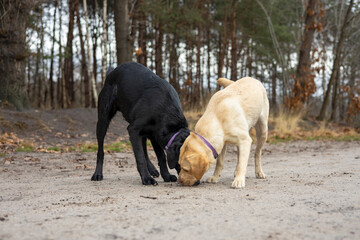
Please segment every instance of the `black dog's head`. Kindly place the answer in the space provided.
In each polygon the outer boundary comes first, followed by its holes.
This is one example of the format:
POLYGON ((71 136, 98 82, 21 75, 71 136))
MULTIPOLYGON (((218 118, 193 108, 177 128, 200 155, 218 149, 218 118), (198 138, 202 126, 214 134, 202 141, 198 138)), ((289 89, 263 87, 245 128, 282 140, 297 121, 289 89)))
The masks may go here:
POLYGON ((179 163, 178 164, 179 158, 180 150, 186 138, 190 135, 190 130, 187 128, 183 128, 185 129, 180 130, 180 132, 175 138, 169 147, 166 151, 168 164, 169 168, 171 169, 175 168, 177 171, 179 173, 181 169, 179 163))

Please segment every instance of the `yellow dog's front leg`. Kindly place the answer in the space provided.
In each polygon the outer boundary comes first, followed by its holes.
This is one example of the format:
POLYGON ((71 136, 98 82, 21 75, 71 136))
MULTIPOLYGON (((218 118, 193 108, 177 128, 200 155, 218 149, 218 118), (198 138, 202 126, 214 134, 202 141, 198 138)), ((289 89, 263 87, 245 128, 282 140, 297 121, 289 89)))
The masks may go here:
POLYGON ((252 141, 249 135, 247 137, 240 140, 239 143, 240 143, 238 147, 238 161, 235 172, 235 178, 232 184, 233 189, 234 188, 240 188, 245 187, 245 182, 246 170, 250 153, 250 150, 252 141))

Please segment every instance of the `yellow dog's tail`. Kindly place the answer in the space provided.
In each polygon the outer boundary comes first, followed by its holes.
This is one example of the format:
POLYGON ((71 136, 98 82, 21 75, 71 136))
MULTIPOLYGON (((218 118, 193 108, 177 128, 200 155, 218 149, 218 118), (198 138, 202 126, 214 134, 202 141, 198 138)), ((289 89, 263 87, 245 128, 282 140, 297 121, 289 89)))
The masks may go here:
POLYGON ((217 80, 217 84, 225 88, 231 84, 235 82, 234 81, 224 78, 220 78, 217 80))

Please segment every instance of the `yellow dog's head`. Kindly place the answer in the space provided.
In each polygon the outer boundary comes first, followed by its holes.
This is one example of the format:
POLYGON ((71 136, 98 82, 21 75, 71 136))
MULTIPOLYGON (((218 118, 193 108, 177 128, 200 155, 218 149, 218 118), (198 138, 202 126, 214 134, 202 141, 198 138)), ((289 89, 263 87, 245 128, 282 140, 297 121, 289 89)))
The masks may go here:
POLYGON ((189 186, 198 185, 200 182, 200 180, 205 173, 210 167, 213 162, 214 162, 211 150, 207 147, 201 139, 192 132, 191 132, 185 141, 180 151, 179 163, 181 167, 181 172, 180 170, 178 182, 184 185, 189 186))

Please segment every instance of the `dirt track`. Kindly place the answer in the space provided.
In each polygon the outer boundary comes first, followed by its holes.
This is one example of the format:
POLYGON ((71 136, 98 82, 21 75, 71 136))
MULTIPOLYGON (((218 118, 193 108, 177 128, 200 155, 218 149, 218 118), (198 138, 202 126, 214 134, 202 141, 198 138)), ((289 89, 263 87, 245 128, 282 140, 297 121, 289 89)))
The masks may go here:
MULTIPOLYGON (((295 142, 286 144, 266 145, 263 157, 263 169, 269 178, 265 180, 255 179, 253 160, 251 159, 244 190, 231 189, 236 156, 234 149, 230 148, 226 158, 224 170, 219 183, 215 184, 203 183, 196 187, 181 187, 173 183, 165 183, 159 178, 159 186, 142 186, 132 153, 107 154, 105 158, 104 175, 105 179, 101 182, 89 181, 95 165, 95 153, 12 153, 0 158, 0 239, 360 239, 360 142, 295 142)), ((155 159, 154 153, 150 151, 150 158, 155 159)), ((205 177, 212 173, 212 168, 205 177)))

